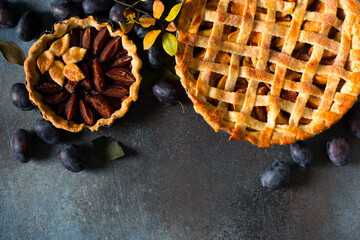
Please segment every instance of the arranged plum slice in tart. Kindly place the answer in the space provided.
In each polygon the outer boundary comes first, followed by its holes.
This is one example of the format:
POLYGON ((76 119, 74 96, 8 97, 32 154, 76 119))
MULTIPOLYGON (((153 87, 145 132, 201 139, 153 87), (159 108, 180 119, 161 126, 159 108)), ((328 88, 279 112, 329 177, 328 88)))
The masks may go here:
POLYGON ((137 100, 139 87, 141 79, 139 73, 141 62, 136 53, 136 46, 120 31, 113 31, 108 23, 98 23, 92 16, 85 19, 72 18, 63 22, 55 24, 53 34, 44 34, 29 50, 29 55, 25 63, 25 70, 30 99, 38 106, 44 118, 52 122, 54 126, 70 131, 76 132, 86 128, 92 131, 97 130, 102 125, 110 125, 114 120, 123 116, 127 111, 131 103, 137 100))

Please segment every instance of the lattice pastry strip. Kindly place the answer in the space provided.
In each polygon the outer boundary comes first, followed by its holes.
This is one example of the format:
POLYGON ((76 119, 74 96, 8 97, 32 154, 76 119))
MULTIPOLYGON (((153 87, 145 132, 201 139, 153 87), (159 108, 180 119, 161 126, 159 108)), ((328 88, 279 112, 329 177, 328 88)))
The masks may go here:
MULTIPOLYGON (((205 53, 204 60, 212 62, 215 61, 219 48, 219 44, 215 44, 221 42, 222 34, 223 34, 224 26, 223 24, 218 22, 214 22, 213 24, 213 28, 209 37, 209 39, 205 53)), ((204 96, 207 92, 210 79, 211 72, 211 68, 207 69, 207 70, 200 73, 197 86, 197 96, 201 96, 200 97, 204 96)), ((219 3, 217 10, 218 15, 217 15, 216 19, 221 19, 221 13, 226 11, 229 0, 221 0, 219 3)))
MULTIPOLYGON (((242 20, 242 24, 239 30, 235 32, 237 33, 237 35, 236 42, 242 44, 246 44, 250 36, 252 27, 253 25, 253 20, 256 10, 256 5, 255 3, 251 1, 247 1, 243 8, 239 7, 240 9, 243 14, 242 20), (246 17, 249 16, 251 17, 246 17)), ((233 90, 236 84, 237 79, 239 75, 237 70, 236 72, 233 66, 237 66, 240 62, 240 56, 236 55, 237 54, 232 54, 231 60, 230 63, 230 69, 226 84, 225 85, 225 90, 230 91, 228 90, 233 90)), ((236 124, 237 129, 245 129, 243 128, 247 127, 240 123, 242 122, 237 121, 236 124)), ((223 108, 228 105, 222 103, 221 107, 223 108)), ((240 4, 235 3, 234 8, 240 4)), ((245 130, 241 130, 242 133, 245 130)))
MULTIPOLYGON (((324 47, 321 45, 314 45, 314 47, 309 60, 305 67, 305 70, 300 80, 301 82, 312 83, 312 81, 319 63, 320 63, 322 57, 324 53, 324 47)), ((307 101, 310 96, 310 93, 300 93, 297 99, 290 118, 288 123, 293 126, 298 126, 301 117, 301 113, 304 111, 307 101)), ((319 33, 325 36, 328 36, 331 26, 335 23, 335 18, 327 17, 327 19, 332 19, 332 22, 328 21, 324 22, 320 22, 320 29, 319 33)), ((336 15, 337 7, 327 5, 324 10, 324 16, 332 16, 336 15)))
POLYGON ((215 130, 224 129, 232 135, 230 139, 247 140, 259 146, 267 147, 273 144, 288 144, 300 139, 306 139, 329 127, 341 118, 356 100, 360 87, 359 65, 360 55, 359 37, 360 33, 359 20, 360 5, 356 0, 291 0, 287 1, 275 0, 187 0, 181 14, 179 26, 179 50, 176 57, 177 63, 176 70, 195 108, 215 130))

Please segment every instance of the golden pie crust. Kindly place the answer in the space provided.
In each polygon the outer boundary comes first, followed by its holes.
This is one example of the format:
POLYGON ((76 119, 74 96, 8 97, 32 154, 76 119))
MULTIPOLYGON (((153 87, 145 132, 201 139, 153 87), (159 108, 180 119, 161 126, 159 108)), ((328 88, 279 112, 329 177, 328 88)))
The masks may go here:
POLYGON ((333 125, 349 110, 356 101, 360 90, 360 6, 357 0, 299 0, 295 1, 269 0, 187 0, 183 8, 178 26, 179 49, 176 56, 176 71, 192 102, 197 113, 201 114, 216 132, 222 128, 231 134, 230 140, 246 140, 260 147, 267 147, 278 144, 284 145, 309 138, 333 125))
POLYGON ((108 126, 112 124, 115 119, 123 117, 128 110, 131 103, 137 100, 139 87, 140 87, 141 77, 139 73, 142 63, 137 54, 137 49, 134 43, 123 33, 119 30, 113 31, 109 23, 107 22, 99 23, 91 16, 85 19, 74 18, 55 24, 53 29, 53 33, 43 34, 32 46, 29 51, 28 56, 24 64, 25 74, 26 74, 27 88, 29 92, 29 96, 31 101, 38 106, 44 119, 52 122, 53 126, 72 132, 79 132, 85 128, 96 132, 100 126, 108 126), (41 75, 37 67, 37 59, 44 51, 48 50, 48 43, 55 39, 59 39, 68 33, 73 29, 78 28, 84 28, 93 27, 98 30, 106 27, 111 37, 121 36, 122 46, 128 51, 128 55, 132 57, 131 63, 132 67, 131 72, 135 79, 135 82, 130 86, 129 95, 122 103, 121 108, 116 111, 108 118, 99 118, 94 125, 90 126, 84 123, 78 124, 73 121, 69 121, 58 115, 46 104, 42 100, 42 95, 36 91, 34 87, 39 83, 41 75))

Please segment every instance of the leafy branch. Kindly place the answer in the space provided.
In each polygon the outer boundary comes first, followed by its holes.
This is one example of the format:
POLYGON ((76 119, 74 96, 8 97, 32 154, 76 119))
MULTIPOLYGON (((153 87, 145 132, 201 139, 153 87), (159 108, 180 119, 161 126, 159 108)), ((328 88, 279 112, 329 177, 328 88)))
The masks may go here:
POLYGON ((115 0, 115 2, 119 3, 124 6, 126 6, 130 8, 132 8, 137 11, 137 12, 142 13, 149 16, 150 18, 151 16, 150 14, 146 12, 141 10, 142 9, 135 8, 136 5, 142 1, 145 1, 143 0, 139 0, 132 4, 128 4, 120 0, 115 0))
POLYGON ((179 15, 180 11, 185 0, 182 0, 182 2, 173 6, 168 14, 165 19, 161 19, 165 9, 165 7, 161 0, 155 0, 153 4, 153 15, 150 14, 137 8, 136 5, 142 1, 147 1, 145 0, 139 0, 132 4, 128 4, 118 0, 114 1, 127 7, 123 14, 127 21, 124 23, 119 22, 121 29, 124 33, 129 33, 132 29, 135 24, 138 24, 145 28, 150 28, 148 27, 154 26, 155 29, 148 32, 143 40, 143 46, 144 50, 148 50, 155 42, 159 35, 163 32, 162 43, 163 48, 170 56, 174 56, 176 54, 178 47, 178 41, 173 33, 177 30, 176 26, 174 22, 175 18, 179 15), (139 17, 139 13, 142 13, 146 16, 139 17), (137 12, 137 17, 134 12, 135 11, 137 12))

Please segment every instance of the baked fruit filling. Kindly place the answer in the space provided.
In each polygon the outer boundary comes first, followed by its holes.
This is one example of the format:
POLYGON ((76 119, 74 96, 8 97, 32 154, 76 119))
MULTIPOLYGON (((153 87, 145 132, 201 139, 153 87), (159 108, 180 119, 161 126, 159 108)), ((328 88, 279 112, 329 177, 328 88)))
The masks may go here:
POLYGON ((224 129, 232 135, 230 139, 247 140, 259 146, 267 147, 273 144, 289 144, 299 139, 304 140, 328 128, 340 119, 354 103, 359 93, 358 43, 359 37, 358 31, 360 6, 357 1, 349 0, 345 1, 341 0, 332 2, 317 0, 237 1, 213 0, 201 1, 189 0, 185 4, 179 23, 179 50, 176 56, 177 63, 176 70, 196 109, 215 130, 224 129))
POLYGON ((61 38, 48 42, 48 50, 44 51, 36 60, 38 69, 41 74, 40 81, 34 87, 35 91, 41 94, 43 103, 47 104, 56 114, 66 120, 70 120, 78 124, 83 123, 89 126, 93 126, 99 118, 109 118, 116 110, 120 109, 124 100, 129 97, 130 87, 136 80, 132 73, 131 57, 122 45, 121 36, 112 37, 106 27, 97 30, 94 26, 86 28, 75 28, 61 38))
MULTIPOLYGON (((292 56, 297 59, 304 61, 309 61, 311 55, 313 50, 313 46, 301 42, 297 42, 294 49, 292 56)), ((267 122, 267 113, 270 107, 259 106, 255 106, 250 115, 262 122, 267 122)), ((240 30, 230 26, 225 26, 222 40, 235 42, 240 30)), ((220 89, 224 89, 227 76, 213 73, 209 85, 220 89)), ((290 27, 292 16, 288 14, 277 12, 275 24, 283 26, 290 27)), ((321 23, 313 21, 304 21, 302 28, 304 30, 319 33, 321 30, 321 23)), ((250 35, 246 45, 255 46, 261 46, 262 33, 253 31, 250 35)), ((324 51, 320 64, 331 65, 336 57, 336 53, 324 49, 324 51)), ((326 6, 323 2, 311 0, 308 4, 308 11, 324 12, 326 6)), ((234 91, 238 93, 246 93, 248 84, 248 79, 244 78, 238 78, 235 87, 234 91)), ((240 66, 245 66, 255 70, 258 58, 250 57, 244 56, 240 61, 240 66)), ((327 76, 319 75, 315 75, 312 83, 324 92, 327 81, 327 76)), ((281 98, 288 101, 295 103, 298 95, 296 91, 290 91, 283 89, 281 92, 281 98)), ((204 21, 198 34, 209 38, 214 24, 204 21)), ((278 37, 272 37, 271 45, 271 49, 276 51, 281 52, 285 39, 278 37)), ((216 63, 230 65, 231 54, 223 52, 219 52, 216 57, 216 63)), ((300 82, 302 74, 288 69, 284 78, 293 82, 300 82)), ((244 6, 240 3, 230 2, 228 12, 232 14, 241 14, 244 6)), ((289 124, 289 114, 285 111, 281 110, 276 120, 276 124, 289 124)), ((270 94, 271 84, 260 83, 257 90, 257 95, 265 95, 270 94)), ((310 96, 306 106, 312 109, 317 109, 320 103, 321 99, 315 96, 310 96)), ((255 15, 255 20, 266 21, 267 9, 257 7, 255 15)), ((340 41, 341 33, 336 28, 332 28, 329 34, 329 39, 340 41)), ((207 2, 207 9, 215 11, 219 1, 213 0, 207 2)), ((195 59, 202 60, 206 52, 204 48, 195 52, 195 59)), ((266 70, 274 75, 276 65, 268 62, 266 70)), ((239 106, 233 104, 228 106, 230 111, 240 111, 239 106)), ((309 124, 312 120, 304 118, 300 118, 300 124, 309 124)), ((216 99, 207 98, 215 106, 219 103, 216 99)), ((199 71, 192 69, 193 73, 198 74, 199 71)), ((288 1, 289 2, 297 2, 294 0, 288 1)))
MULTIPOLYGON (((309 61, 314 46, 301 42, 297 42, 294 49, 292 56, 297 59, 304 61, 309 61)), ((222 40, 225 41, 236 42, 237 37, 240 32, 237 28, 225 25, 222 40)), ((220 89, 225 89, 225 84, 227 76, 215 73, 212 73, 210 79, 210 86, 220 89)), ((267 113, 270 107, 258 106, 254 106, 251 116, 262 122, 267 122, 267 113)), ((275 24, 282 26, 290 27, 292 16, 288 14, 277 12, 275 24)), ((319 33, 322 27, 320 22, 310 21, 304 21, 302 29, 308 31, 319 33)), ((253 31, 250 35, 246 45, 255 46, 261 46, 262 33, 253 31)), ((319 64, 328 65, 332 65, 337 54, 325 49, 321 60, 319 64)), ((324 12, 325 8, 325 4, 319 1, 309 0, 308 7, 308 11, 324 12)), ((235 87, 234 91, 238 93, 246 93, 248 84, 248 79, 244 78, 238 78, 235 87)), ((210 37, 211 32, 213 27, 213 23, 203 21, 199 32, 197 33, 201 36, 210 37)), ((278 37, 272 37, 271 44, 271 49, 276 51, 281 52, 286 39, 278 37)), ((283 89, 281 92, 281 98, 288 101, 295 103, 298 95, 297 92, 283 89)), ((254 57, 250 57, 244 56, 240 61, 240 66, 244 66, 255 69, 258 59, 254 57)), ((327 76, 321 75, 315 75, 313 81, 314 85, 318 87, 323 92, 327 83, 327 76)), ((217 63, 229 65, 231 58, 231 53, 218 52, 215 62, 217 63)), ((230 2, 228 9, 228 13, 233 14, 242 14, 244 6, 240 3, 234 2, 230 2)), ((291 70, 287 69, 285 76, 286 79, 293 82, 300 82, 302 74, 291 70)), ((289 113, 285 111, 281 110, 276 120, 276 124, 289 124, 289 113)), ((270 94, 271 84, 260 83, 257 90, 257 95, 265 95, 270 94)), ((266 21, 267 9, 257 7, 254 20, 266 21)), ((321 99, 315 96, 310 96, 306 106, 312 109, 317 109, 320 103, 321 99)), ((328 38, 339 42, 341 34, 340 31, 332 27, 328 38)), ((207 49, 198 49, 194 50, 194 59, 203 60, 207 49)), ((216 11, 219 1, 217 0, 212 0, 207 2, 206 9, 216 11)), ((266 69, 267 72, 274 74, 275 72, 276 64, 268 63, 266 69)), ((230 111, 240 111, 239 106, 233 104, 228 106, 230 111)), ((300 118, 300 124, 309 124, 312 119, 300 118)), ((219 101, 208 97, 208 101, 216 107, 219 101)), ((200 73, 195 68, 190 70, 196 77, 200 73)), ((297 2, 294 0, 288 1, 289 2, 297 2)))

